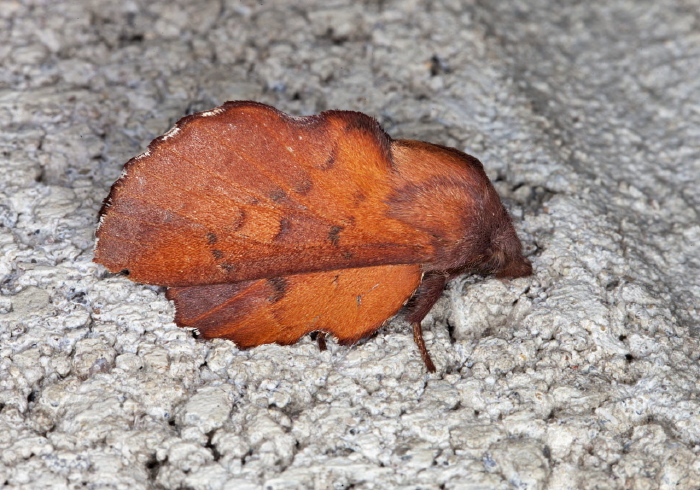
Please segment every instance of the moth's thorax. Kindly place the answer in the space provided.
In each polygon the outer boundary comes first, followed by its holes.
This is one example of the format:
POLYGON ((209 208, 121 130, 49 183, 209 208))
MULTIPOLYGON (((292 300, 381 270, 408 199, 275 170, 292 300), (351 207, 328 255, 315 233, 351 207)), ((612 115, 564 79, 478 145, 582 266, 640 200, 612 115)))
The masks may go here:
POLYGON ((529 262, 522 255, 521 245, 506 210, 478 160, 457 150, 422 142, 400 140, 392 143, 392 155, 395 168, 394 192, 389 200, 391 216, 400 219, 415 228, 428 233, 432 238, 434 252, 431 262, 423 265, 426 271, 460 271, 486 274, 527 275, 531 269, 529 262))

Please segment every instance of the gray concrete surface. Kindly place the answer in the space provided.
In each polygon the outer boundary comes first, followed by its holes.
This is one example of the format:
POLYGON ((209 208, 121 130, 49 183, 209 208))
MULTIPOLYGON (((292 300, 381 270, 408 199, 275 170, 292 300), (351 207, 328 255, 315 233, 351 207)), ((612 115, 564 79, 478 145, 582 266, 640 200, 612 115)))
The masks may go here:
POLYGON ((402 1, 116 1, 0 0, 0 484, 15 488, 177 488, 210 489, 367 488, 444 489, 519 488, 700 488, 699 310, 700 284, 700 6, 697 1, 518 2, 402 1), (292 347, 265 346, 242 353, 225 341, 201 342, 173 324, 173 309, 159 289, 112 276, 91 262, 96 212, 124 163, 185 114, 237 99, 254 99, 301 116, 332 108, 360 110, 377 117, 391 134, 455 146, 481 158, 512 213, 536 272, 535 277, 507 282, 469 278, 453 282, 425 323, 426 340, 439 372, 427 376, 404 321, 393 321, 374 338, 350 348, 333 343, 322 353, 309 338, 292 347))

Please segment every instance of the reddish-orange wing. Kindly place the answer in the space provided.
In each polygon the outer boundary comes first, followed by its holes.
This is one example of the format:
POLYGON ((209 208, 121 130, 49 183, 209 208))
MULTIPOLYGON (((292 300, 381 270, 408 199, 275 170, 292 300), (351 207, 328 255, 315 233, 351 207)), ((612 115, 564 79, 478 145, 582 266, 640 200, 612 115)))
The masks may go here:
POLYGON ((420 284, 421 268, 416 265, 392 265, 352 269, 346 269, 300 274, 227 284, 173 288, 167 289, 167 297, 175 302, 177 324, 197 328, 204 338, 225 338, 235 341, 239 347, 246 348, 268 343, 292 344, 308 332, 319 331, 331 333, 342 343, 352 343, 372 333, 399 310, 420 284))
POLYGON ((101 214, 95 258, 113 272, 127 270, 134 281, 167 286, 191 286, 232 282, 304 272, 375 265, 424 262, 430 258, 434 249, 428 235, 389 215, 387 199, 392 191, 390 140, 373 119, 360 113, 332 111, 316 116, 293 118, 260 103, 228 103, 217 109, 185 118, 171 131, 153 142, 146 153, 129 161, 121 179, 115 183, 101 214))
POLYGON ((463 272, 495 273, 502 277, 520 277, 533 272, 508 215, 478 160, 454 149, 408 140, 391 141, 374 119, 356 112, 331 111, 305 118, 290 117, 269 106, 250 102, 236 102, 182 119, 173 130, 151 143, 147 152, 131 160, 103 205, 94 258, 113 272, 128 271, 132 280, 169 287, 167 296, 175 301, 178 325, 196 327, 204 337, 226 337, 245 348, 269 342, 292 343, 308 331, 330 332, 343 342, 352 342, 374 331, 413 295, 408 320, 413 324, 414 336, 429 370, 435 370, 423 342, 420 323, 440 295, 447 280, 463 272))

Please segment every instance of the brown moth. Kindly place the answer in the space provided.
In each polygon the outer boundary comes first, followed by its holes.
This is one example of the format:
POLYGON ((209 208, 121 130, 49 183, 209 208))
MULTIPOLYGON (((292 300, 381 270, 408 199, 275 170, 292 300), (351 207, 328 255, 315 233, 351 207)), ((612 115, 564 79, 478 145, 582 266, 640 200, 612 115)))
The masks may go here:
POLYGON ((436 371, 424 344, 420 323, 442 293, 447 280, 464 273, 493 274, 500 278, 522 277, 533 273, 509 216, 478 160, 453 148, 417 141, 391 139, 373 118, 357 112, 329 111, 310 117, 292 117, 266 105, 253 102, 228 102, 219 108, 185 117, 169 132, 153 141, 146 152, 127 162, 122 177, 115 182, 101 210, 94 260, 113 272, 126 272, 133 281, 167 287, 167 297, 175 302, 177 325, 197 328, 203 338, 227 337, 243 349, 267 343, 291 344, 309 332, 332 334, 340 343, 350 344, 373 333, 406 303, 416 342, 429 371, 436 371))

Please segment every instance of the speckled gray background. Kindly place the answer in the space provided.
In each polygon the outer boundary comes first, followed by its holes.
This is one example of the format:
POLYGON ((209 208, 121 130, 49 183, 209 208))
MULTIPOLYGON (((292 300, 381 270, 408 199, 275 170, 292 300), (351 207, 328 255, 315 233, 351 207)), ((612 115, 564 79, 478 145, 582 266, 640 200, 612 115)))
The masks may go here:
POLYGON ((114 1, 0 0, 0 484, 29 488, 403 488, 407 489, 546 488, 700 488, 700 320, 700 7, 697 1, 505 2, 418 1, 114 1), (124 163, 185 114, 237 99, 255 99, 300 116, 331 108, 359 110, 377 117, 390 134, 456 146, 480 157, 512 213, 536 276, 509 282, 470 279, 454 281, 425 323, 426 339, 439 373, 427 376, 404 321, 394 321, 374 338, 348 349, 331 342, 329 352, 320 352, 309 338, 292 347, 265 346, 241 353, 227 341, 201 342, 172 324, 173 308, 158 289, 109 275, 91 261, 96 212, 124 163))

